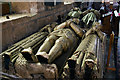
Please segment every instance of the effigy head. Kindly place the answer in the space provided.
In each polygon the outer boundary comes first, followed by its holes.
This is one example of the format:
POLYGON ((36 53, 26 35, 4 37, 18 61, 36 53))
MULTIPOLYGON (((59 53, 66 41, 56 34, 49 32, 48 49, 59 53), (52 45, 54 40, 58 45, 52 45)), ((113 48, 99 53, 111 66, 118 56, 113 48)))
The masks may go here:
POLYGON ((102 25, 98 22, 94 22, 92 26, 92 29, 96 31, 100 30, 102 27, 102 25))

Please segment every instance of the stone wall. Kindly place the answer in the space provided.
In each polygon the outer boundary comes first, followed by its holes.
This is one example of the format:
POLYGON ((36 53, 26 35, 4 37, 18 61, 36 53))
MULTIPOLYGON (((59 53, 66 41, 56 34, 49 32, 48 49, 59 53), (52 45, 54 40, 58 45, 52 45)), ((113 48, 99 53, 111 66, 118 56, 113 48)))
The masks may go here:
POLYGON ((38 12, 37 6, 37 2, 11 2, 12 11, 15 13, 34 13, 38 12))

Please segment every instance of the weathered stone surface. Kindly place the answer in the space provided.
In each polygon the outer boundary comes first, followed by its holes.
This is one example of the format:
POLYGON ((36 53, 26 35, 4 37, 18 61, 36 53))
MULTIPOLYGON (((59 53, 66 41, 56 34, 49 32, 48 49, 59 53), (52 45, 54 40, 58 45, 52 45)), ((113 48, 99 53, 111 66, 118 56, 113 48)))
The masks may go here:
MULTIPOLYGON (((47 24, 51 23, 57 20, 57 16, 65 13, 71 9, 72 7, 72 5, 63 5, 62 3, 61 7, 59 4, 59 7, 55 7, 54 9, 48 11, 44 11, 44 10, 37 14, 35 14, 30 16, 30 14, 26 14, 26 16, 18 17, 20 18, 13 19, 11 17, 13 16, 13 18, 16 16, 11 15, 10 14, 10 19, 6 21, 7 20, 5 20, 1 22, 2 26, 1 25, 2 29, 1 27, 2 31, 1 29, 2 33, 2 46, 3 50, 8 49, 6 48, 18 41, 28 36, 37 31, 47 24), (60 11, 59 9, 60 7, 60 11)), ((28 8, 29 3, 24 3, 23 7, 26 5, 27 7, 25 8, 28 8)), ((21 5, 23 4, 21 3, 19 4, 20 3, 15 4, 16 7, 18 5, 16 4, 21 5)), ((20 9, 25 9, 24 8, 22 8, 22 7, 22 5, 20 9)), ((41 4, 39 3, 37 4, 43 5, 41 2, 41 4)), ((34 4, 36 4, 35 2, 34 4)))
MULTIPOLYGON (((19 54, 19 58, 16 60, 15 65, 15 69, 19 77, 24 78, 35 78, 30 75, 32 74, 35 75, 33 74, 38 74, 44 76, 44 79, 57 79, 58 77, 58 72, 57 68, 55 64, 48 64, 34 63, 28 63, 25 59, 21 54, 19 54)), ((43 77, 39 77, 40 79, 43 77)))

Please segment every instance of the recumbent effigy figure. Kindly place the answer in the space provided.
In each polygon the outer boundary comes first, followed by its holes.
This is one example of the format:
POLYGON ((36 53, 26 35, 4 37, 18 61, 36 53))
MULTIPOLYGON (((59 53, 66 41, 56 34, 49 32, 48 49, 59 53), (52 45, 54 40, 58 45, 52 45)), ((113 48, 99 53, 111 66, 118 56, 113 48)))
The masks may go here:
MULTIPOLYGON (((34 55, 30 56, 34 59, 33 60, 34 62, 36 57, 37 60, 35 61, 50 63, 52 62, 59 56, 63 53, 67 51, 71 46, 77 43, 78 39, 76 35, 79 35, 77 36, 82 37, 83 33, 84 33, 83 30, 79 29, 79 27, 73 22, 79 22, 78 20, 80 19, 71 19, 59 25, 54 29, 56 30, 49 34, 49 35, 44 42, 40 47, 37 53, 35 54, 37 55, 34 55), (73 29, 68 29, 71 27, 73 29), (35 57, 33 58, 32 56, 33 56, 35 57)), ((22 51, 23 56, 25 54, 27 54, 23 52, 28 51, 26 50, 28 49, 22 51)), ((28 54, 32 54, 30 53, 28 52, 28 54)))
POLYGON ((75 43, 77 42, 77 39, 74 32, 69 29, 59 29, 61 30, 57 30, 50 34, 49 36, 44 42, 38 51, 36 55, 38 59, 40 62, 45 59, 46 59, 47 62, 50 63, 63 53, 64 50, 64 53, 67 49, 75 43))
POLYGON ((68 60, 68 63, 67 61, 65 68, 64 66, 64 70, 62 76, 63 79, 72 78, 72 79, 74 78, 76 79, 83 78, 87 80, 87 79, 91 79, 102 78, 103 76, 103 72, 104 66, 103 68, 104 62, 103 63, 104 57, 104 52, 105 40, 105 36, 106 36, 103 32, 102 33, 100 29, 101 25, 100 24, 96 22, 90 30, 88 30, 84 36, 85 36, 74 53, 73 54, 68 60))

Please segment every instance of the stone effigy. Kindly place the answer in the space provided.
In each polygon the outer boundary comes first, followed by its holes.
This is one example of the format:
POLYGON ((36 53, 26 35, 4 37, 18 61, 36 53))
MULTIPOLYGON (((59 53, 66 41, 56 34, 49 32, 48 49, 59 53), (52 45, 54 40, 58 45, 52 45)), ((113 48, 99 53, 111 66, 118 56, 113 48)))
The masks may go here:
POLYGON ((79 78, 78 79, 80 78, 89 79, 102 78, 103 76, 103 71, 104 61, 103 63, 104 57, 103 58, 104 54, 104 48, 105 44, 104 46, 105 42, 104 44, 105 38, 105 34, 100 31, 100 26, 97 22, 96 24, 94 24, 92 28, 86 32, 85 37, 81 42, 76 50, 73 54, 68 60, 68 62, 67 62, 65 67, 64 68, 63 75, 62 73, 62 78, 66 79, 67 78, 77 78, 75 79, 79 78))
POLYGON ((33 53, 34 52, 38 51, 36 50, 37 48, 35 47, 39 46, 40 46, 40 45, 46 38, 48 34, 48 33, 52 32, 54 28, 57 24, 58 23, 54 23, 50 24, 46 26, 39 31, 24 39, 16 43, 10 47, 8 47, 10 48, 0 54, 1 55, 3 55, 8 58, 9 58, 13 63, 15 59, 19 57, 17 56, 19 52, 20 54, 20 50, 21 52, 22 50, 30 47, 33 49, 33 53))
MULTIPOLYGON (((32 61, 32 57, 36 63, 37 62, 38 62, 36 58, 37 57, 31 56, 35 53, 36 53, 39 48, 39 46, 43 43, 46 38, 49 32, 50 33, 51 33, 56 25, 57 25, 56 21, 55 23, 50 24, 41 29, 40 31, 35 33, 28 37, 18 42, 13 45, 8 49, 0 54, 2 57, 3 55, 4 62, 3 64, 5 69, 8 70, 10 69, 8 68, 13 66, 9 64, 13 64, 14 67, 17 73, 18 75, 19 73, 19 77, 24 78, 30 78, 31 73, 29 73, 29 76, 27 76, 28 72, 30 69, 28 70, 27 71, 26 66, 28 63, 33 64, 31 63, 32 61), (22 74, 27 73, 26 74, 26 76, 22 74), (30 54, 28 55, 27 53, 29 52, 30 54), (23 73, 22 72, 23 70, 23 73)), ((40 66, 36 64, 36 68, 38 66, 40 66)), ((50 65, 48 65, 49 68, 49 66, 53 67, 50 65)), ((42 64, 40 65, 44 65, 44 66, 46 65, 42 64)), ((54 67, 57 65, 52 66, 54 67)), ((35 62, 34 65, 35 67, 35 62)), ((55 74, 57 74, 56 72, 55 74)))
POLYGON ((43 60, 42 56, 43 57, 46 58, 47 62, 50 63, 56 58, 62 54, 63 52, 64 50, 64 52, 67 51, 68 47, 70 47, 72 44, 77 43, 77 39, 74 33, 69 29, 60 29, 58 30, 57 30, 51 33, 49 36, 44 42, 38 51, 36 55, 38 58, 43 60))

